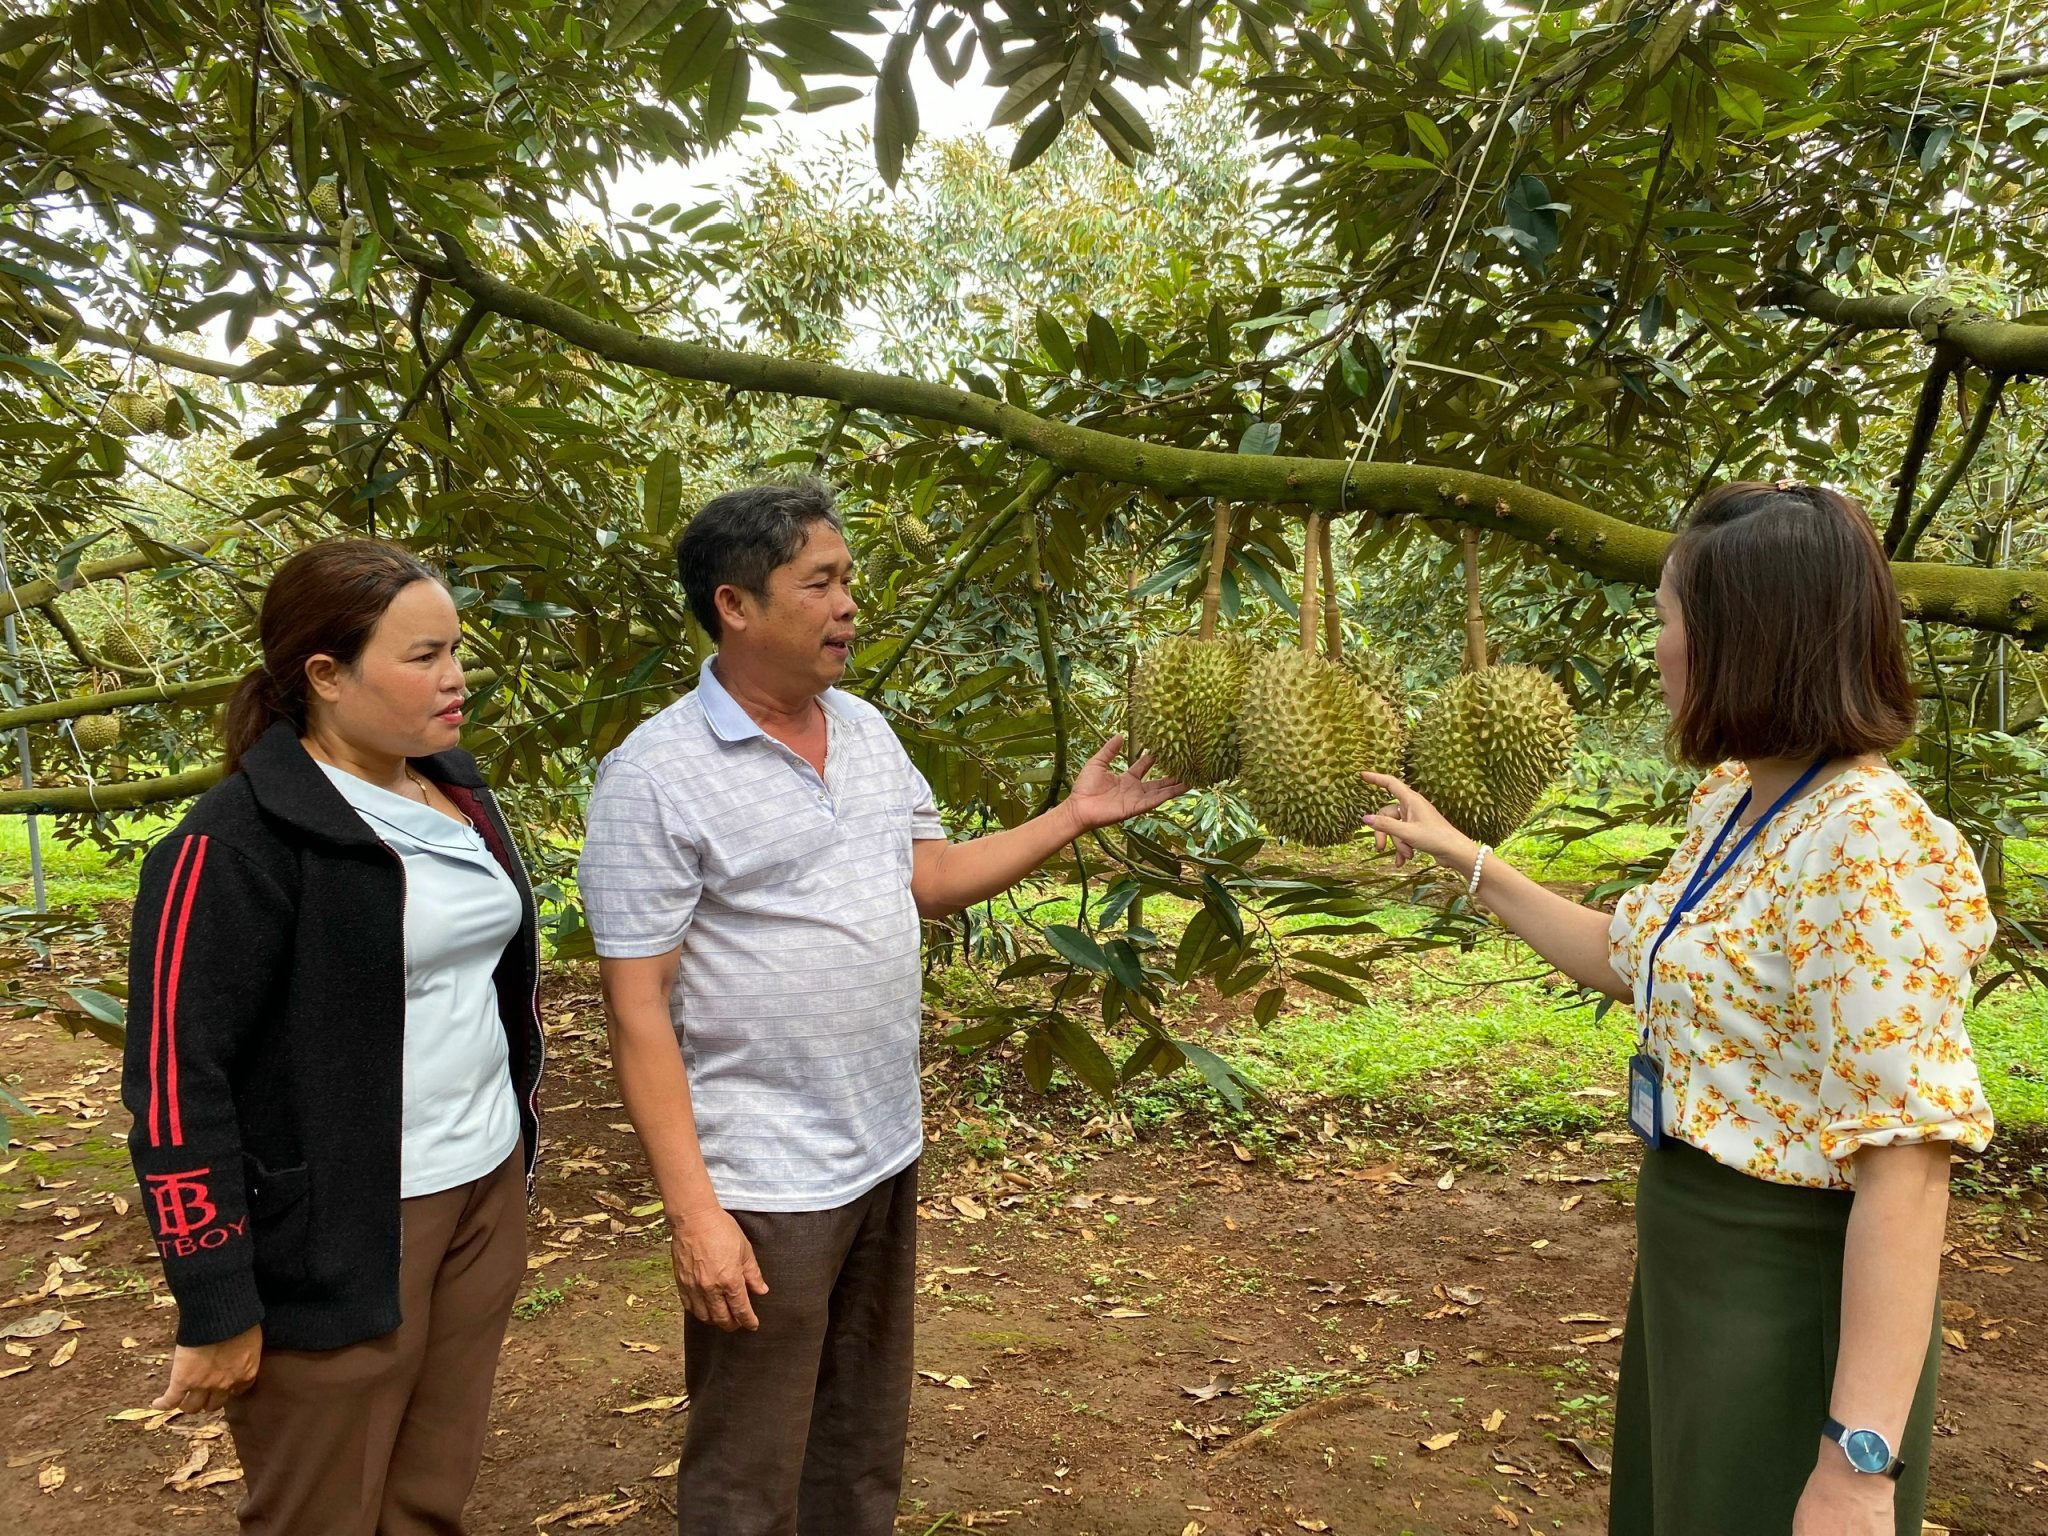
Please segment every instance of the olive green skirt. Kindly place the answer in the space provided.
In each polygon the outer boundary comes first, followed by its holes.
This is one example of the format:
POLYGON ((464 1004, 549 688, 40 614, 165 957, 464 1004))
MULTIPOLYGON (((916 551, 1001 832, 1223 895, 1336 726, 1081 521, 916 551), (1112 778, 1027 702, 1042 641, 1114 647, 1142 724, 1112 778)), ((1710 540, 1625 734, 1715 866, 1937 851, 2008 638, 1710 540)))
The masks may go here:
MULTIPOLYGON (((1667 1139, 1643 1158, 1637 1197, 1638 1260, 1624 1340, 1618 1400, 1609 1536, 1788 1536, 1798 1501, 1817 1460, 1840 1338, 1843 1261, 1852 1194, 1768 1183, 1730 1168, 1688 1144, 1667 1139)), ((1940 1344, 1938 1319, 1901 1320, 1901 1329, 1927 1341, 1925 1363, 1901 1448, 1907 1468, 1897 1486, 1897 1536, 1921 1536, 1940 1344)))

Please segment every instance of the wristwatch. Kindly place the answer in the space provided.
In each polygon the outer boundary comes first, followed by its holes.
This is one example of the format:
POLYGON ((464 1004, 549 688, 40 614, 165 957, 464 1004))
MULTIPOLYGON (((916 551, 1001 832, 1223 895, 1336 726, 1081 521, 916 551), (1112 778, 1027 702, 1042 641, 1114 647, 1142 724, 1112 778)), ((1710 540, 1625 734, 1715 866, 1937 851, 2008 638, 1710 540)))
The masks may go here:
POLYGON ((1882 1434, 1874 1430, 1847 1428, 1832 1417, 1824 1419, 1823 1434, 1840 1445, 1852 1469, 1859 1473, 1885 1477, 1895 1480, 1901 1477, 1905 1465, 1882 1434))

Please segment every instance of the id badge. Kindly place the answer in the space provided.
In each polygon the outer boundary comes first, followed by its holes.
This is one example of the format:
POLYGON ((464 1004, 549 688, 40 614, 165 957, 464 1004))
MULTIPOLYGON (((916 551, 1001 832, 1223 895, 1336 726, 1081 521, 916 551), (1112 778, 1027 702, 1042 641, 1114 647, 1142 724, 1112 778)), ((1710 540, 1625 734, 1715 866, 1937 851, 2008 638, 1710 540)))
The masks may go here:
POLYGON ((1662 1069, 1660 1063, 1648 1053, 1640 1051, 1631 1056, 1629 1072, 1628 1117, 1630 1128, 1650 1149, 1661 1144, 1661 1099, 1662 1069))

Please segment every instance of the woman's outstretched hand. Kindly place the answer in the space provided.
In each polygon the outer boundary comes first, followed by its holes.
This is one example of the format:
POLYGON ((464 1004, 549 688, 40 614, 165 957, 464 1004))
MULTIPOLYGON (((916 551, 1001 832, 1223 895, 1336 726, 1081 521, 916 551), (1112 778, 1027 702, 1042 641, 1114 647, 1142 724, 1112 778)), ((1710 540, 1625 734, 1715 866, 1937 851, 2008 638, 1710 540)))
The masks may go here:
POLYGON ((1367 773, 1362 775, 1368 783, 1386 791, 1391 801, 1381 811, 1364 816, 1361 823, 1373 832, 1377 849, 1383 852, 1392 847, 1397 865, 1405 865, 1415 852, 1426 853, 1461 876, 1469 873, 1477 857, 1478 844, 1451 824, 1426 798, 1400 780, 1390 775, 1367 773))

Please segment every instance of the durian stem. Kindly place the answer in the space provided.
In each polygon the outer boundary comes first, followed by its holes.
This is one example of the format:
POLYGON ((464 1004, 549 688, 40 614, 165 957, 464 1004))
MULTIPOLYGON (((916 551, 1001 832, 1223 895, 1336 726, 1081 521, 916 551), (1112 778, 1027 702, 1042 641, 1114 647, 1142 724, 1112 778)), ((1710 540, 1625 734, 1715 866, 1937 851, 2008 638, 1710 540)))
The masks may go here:
POLYGON ((1222 581, 1228 561, 1232 514, 1229 504, 1221 498, 1215 498, 1212 539, 1198 633, 1201 640, 1208 641, 1214 638, 1220 612, 1222 581))
POLYGON ((1479 671, 1488 664, 1488 646, 1481 595, 1479 552, 1479 532, 1468 527, 1461 532, 1466 601, 1464 671, 1479 671))
POLYGON ((1324 519, 1318 531, 1319 562, 1322 574, 1322 617, 1325 653, 1333 661, 1341 660, 1343 645, 1343 619, 1338 600, 1337 579, 1334 565, 1332 523, 1324 519))
POLYGON ((1319 582, 1319 551, 1323 521, 1319 513, 1312 512, 1307 516, 1304 540, 1299 642, 1301 651, 1313 655, 1316 648, 1316 628, 1319 582))

